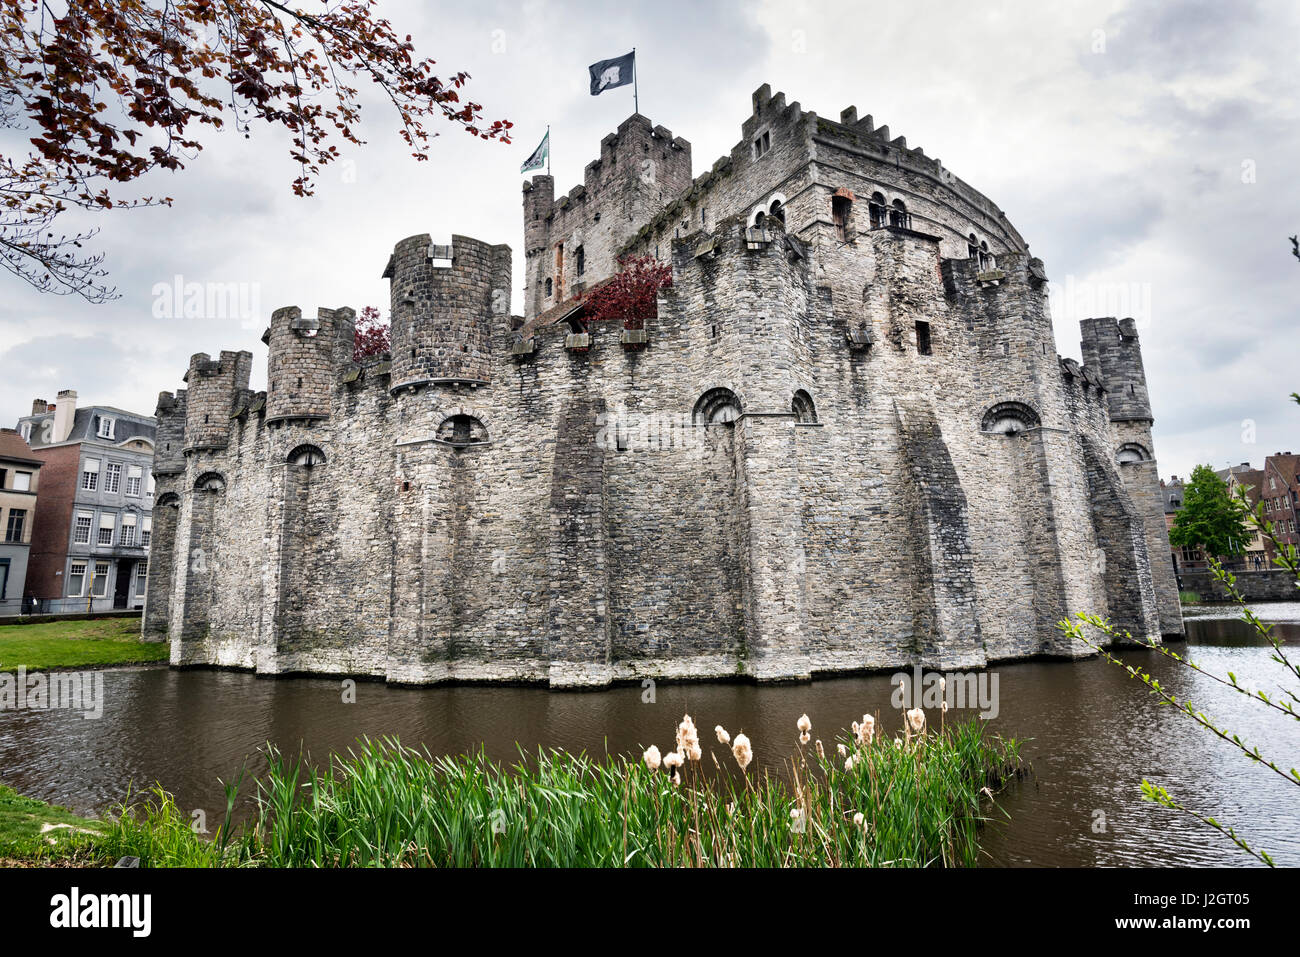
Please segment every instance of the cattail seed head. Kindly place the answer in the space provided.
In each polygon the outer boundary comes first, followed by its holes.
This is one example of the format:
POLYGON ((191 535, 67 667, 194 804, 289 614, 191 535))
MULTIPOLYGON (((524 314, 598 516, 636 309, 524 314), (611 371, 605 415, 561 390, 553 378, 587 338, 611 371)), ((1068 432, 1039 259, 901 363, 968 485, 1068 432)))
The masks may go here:
POLYGON ((742 733, 737 735, 732 746, 733 755, 743 772, 751 762, 753 758, 753 751, 749 740, 747 736, 742 733))
POLYGON ((651 745, 644 753, 643 758, 648 768, 653 771, 657 771, 661 765, 661 755, 657 746, 651 745))

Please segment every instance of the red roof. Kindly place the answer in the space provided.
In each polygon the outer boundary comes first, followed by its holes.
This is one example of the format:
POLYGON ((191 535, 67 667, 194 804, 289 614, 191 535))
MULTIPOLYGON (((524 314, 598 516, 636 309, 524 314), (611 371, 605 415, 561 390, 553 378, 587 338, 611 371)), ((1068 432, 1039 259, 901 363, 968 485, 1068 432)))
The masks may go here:
POLYGON ((10 459, 38 465, 43 463, 35 457, 32 449, 19 433, 10 429, 0 429, 0 459, 10 459))

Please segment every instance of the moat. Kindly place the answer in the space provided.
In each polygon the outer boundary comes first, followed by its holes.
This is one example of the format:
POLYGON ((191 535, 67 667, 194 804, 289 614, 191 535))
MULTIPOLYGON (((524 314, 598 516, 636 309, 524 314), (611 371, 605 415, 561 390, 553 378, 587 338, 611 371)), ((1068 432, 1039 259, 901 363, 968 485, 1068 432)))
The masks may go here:
MULTIPOLYGON (((232 778, 268 739, 289 752, 301 745, 315 757, 346 748, 360 736, 393 735, 436 754, 476 749, 481 742, 490 756, 506 760, 541 746, 601 753, 669 744, 675 723, 687 709, 706 728, 718 723, 751 736, 759 765, 777 773, 796 740, 795 719, 805 711, 828 746, 836 730, 869 709, 893 727, 888 674, 831 679, 796 685, 660 684, 651 705, 640 686, 572 694, 516 687, 393 688, 377 683, 358 684, 355 704, 342 704, 339 680, 314 678, 266 679, 243 673, 147 668, 106 672, 104 717, 94 721, 69 712, 0 712, 0 780, 22 792, 85 812, 103 810, 122 798, 129 781, 136 791, 160 781, 186 810, 203 808, 212 827, 225 806, 218 778, 232 778)), ((1113 665, 1095 659, 1079 662, 1024 662, 998 666, 1000 711, 991 730, 1029 740, 1024 752, 1035 773, 998 798, 1011 819, 990 828, 982 843, 990 865, 1239 865, 1249 863, 1228 841, 1188 818, 1140 802, 1138 784, 1145 776, 1184 802, 1234 825, 1251 844, 1267 849, 1280 864, 1300 865, 1300 809, 1291 786, 1176 714, 1113 665)), ((1123 654, 1285 766, 1300 745, 1298 726, 1152 653, 1128 650, 1123 654)), ((1275 690, 1280 669, 1230 608, 1189 610, 1187 652, 1208 670, 1235 673, 1243 685, 1275 690)), ((1300 603, 1258 606, 1289 644, 1300 644, 1300 603)))

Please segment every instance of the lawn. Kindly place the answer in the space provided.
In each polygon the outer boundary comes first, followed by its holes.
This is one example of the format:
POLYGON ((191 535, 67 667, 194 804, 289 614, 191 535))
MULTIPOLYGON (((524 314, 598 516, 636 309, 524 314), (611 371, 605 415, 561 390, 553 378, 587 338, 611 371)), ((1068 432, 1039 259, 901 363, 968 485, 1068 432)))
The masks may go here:
POLYGON ((0 784, 0 866, 55 865, 85 862, 84 841, 68 840, 86 832, 98 833, 104 826, 99 822, 83 819, 62 808, 23 796, 0 784))
POLYGON ((21 665, 29 670, 59 668, 73 668, 120 664, 167 661, 170 646, 165 642, 142 642, 139 637, 140 623, 139 618, 109 618, 94 620, 61 621, 37 624, 0 626, 0 671, 14 671, 21 665))

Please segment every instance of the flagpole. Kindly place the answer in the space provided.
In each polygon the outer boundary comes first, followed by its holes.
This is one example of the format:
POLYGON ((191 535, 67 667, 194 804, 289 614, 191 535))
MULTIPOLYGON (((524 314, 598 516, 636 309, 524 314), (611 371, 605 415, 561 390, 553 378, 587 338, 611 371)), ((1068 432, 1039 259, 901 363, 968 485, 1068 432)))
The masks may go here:
POLYGON ((634 112, 639 114, 639 102, 638 81, 639 67, 635 58, 636 48, 633 46, 633 61, 634 83, 634 112))
POLYGON ((546 138, 547 146, 547 176, 551 175, 551 148, 549 140, 550 127, 548 123, 546 138))

